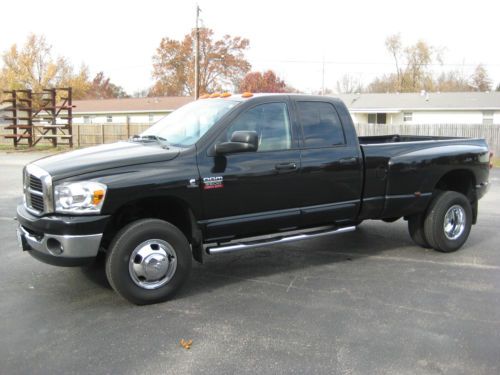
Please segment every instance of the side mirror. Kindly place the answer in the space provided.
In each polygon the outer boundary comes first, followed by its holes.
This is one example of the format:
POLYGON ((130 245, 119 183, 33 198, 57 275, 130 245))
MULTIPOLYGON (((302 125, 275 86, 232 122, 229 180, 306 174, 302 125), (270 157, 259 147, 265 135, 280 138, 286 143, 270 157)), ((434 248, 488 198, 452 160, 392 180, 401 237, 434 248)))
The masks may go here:
POLYGON ((257 151, 258 147, 258 136, 257 132, 253 131, 236 131, 232 134, 230 142, 225 142, 215 145, 215 153, 218 155, 227 154, 231 153, 257 151))

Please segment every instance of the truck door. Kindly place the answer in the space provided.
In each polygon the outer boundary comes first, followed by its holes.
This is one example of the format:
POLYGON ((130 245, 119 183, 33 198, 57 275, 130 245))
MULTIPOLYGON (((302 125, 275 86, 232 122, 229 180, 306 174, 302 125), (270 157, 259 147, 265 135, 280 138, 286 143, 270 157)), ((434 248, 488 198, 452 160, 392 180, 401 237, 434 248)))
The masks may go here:
MULTIPOLYGON (((301 155, 301 168, 298 180, 303 191, 301 198, 303 225, 311 225, 328 224, 334 222, 355 220, 360 206, 362 187, 362 161, 356 135, 353 128, 350 132, 346 132, 335 107, 332 102, 297 100, 295 103, 302 128, 303 140, 301 155)), ((352 123, 347 124, 352 128, 352 123)))
POLYGON ((228 239, 232 237, 265 233, 298 226, 300 219, 300 212, 296 205, 299 192, 295 184, 300 168, 300 151, 296 145, 295 131, 290 120, 288 99, 258 104, 243 111, 224 129, 215 143, 229 141, 233 132, 245 130, 258 132, 259 140, 258 151, 237 153, 215 156, 199 155, 199 169, 202 182, 202 198, 206 220, 204 221, 207 237, 211 239, 228 239))

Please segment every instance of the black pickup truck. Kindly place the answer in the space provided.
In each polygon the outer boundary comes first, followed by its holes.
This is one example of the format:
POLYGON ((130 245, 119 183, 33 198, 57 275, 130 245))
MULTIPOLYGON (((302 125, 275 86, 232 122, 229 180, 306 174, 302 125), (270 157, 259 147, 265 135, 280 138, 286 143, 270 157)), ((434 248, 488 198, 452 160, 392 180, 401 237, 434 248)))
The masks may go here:
POLYGON ((167 300, 181 285, 190 273, 192 258, 202 263, 204 255, 244 249, 354 230, 365 219, 379 219, 389 222, 402 218, 408 221, 409 234, 418 245, 446 252, 457 250, 464 244, 478 215, 478 201, 487 191, 491 155, 484 140, 446 137, 388 136, 358 137, 346 106, 336 98, 301 95, 247 94, 198 100, 186 105, 158 122, 142 134, 125 141, 64 153, 38 160, 24 168, 24 203, 17 207, 18 239, 22 248, 34 257, 49 264, 75 266, 93 261, 101 251, 106 255, 106 273, 111 286, 123 297, 136 304, 147 304, 167 300))

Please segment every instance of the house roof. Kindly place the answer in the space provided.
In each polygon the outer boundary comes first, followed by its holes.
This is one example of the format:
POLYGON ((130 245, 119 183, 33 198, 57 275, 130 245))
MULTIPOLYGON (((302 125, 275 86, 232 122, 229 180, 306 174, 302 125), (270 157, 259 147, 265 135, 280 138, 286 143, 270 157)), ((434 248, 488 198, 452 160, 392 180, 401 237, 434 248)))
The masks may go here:
POLYGON ((75 107, 73 111, 74 114, 97 113, 119 113, 142 112, 170 112, 192 101, 193 97, 152 97, 150 98, 129 98, 111 99, 89 100, 74 100, 73 104, 75 107))
POLYGON ((338 97, 343 100, 351 112, 358 112, 378 110, 383 110, 390 112, 405 110, 500 110, 500 92, 458 92, 448 93, 382 93, 342 94, 338 97))
MULTIPOLYGON (((345 103, 351 112, 372 112, 376 111, 395 112, 406 110, 500 110, 500 92, 450 92, 446 93, 379 93, 345 94, 337 95, 345 103)), ((155 97, 151 98, 133 98, 90 100, 73 100, 75 114, 122 113, 147 112, 170 112, 192 101, 193 97, 155 97)))

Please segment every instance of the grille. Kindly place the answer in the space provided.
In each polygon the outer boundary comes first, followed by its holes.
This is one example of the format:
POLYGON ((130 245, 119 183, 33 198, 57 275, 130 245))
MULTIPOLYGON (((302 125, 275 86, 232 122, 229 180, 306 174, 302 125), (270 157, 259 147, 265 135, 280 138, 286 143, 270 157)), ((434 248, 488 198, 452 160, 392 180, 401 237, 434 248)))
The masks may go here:
POLYGON ((42 181, 38 178, 32 175, 30 175, 29 180, 29 185, 30 189, 40 192, 44 191, 43 190, 42 185, 42 181))
POLYGON ((45 213, 45 207, 46 205, 44 201, 45 195, 44 195, 46 187, 43 179, 47 179, 47 175, 45 171, 29 166, 26 168, 25 183, 25 200, 27 208, 31 210, 34 214, 40 214, 45 213))
POLYGON ((36 210, 42 212, 44 209, 44 203, 43 198, 44 197, 33 194, 30 194, 30 199, 31 207, 36 210))

